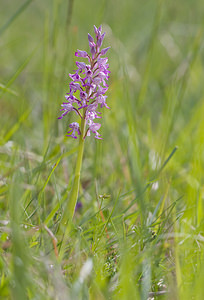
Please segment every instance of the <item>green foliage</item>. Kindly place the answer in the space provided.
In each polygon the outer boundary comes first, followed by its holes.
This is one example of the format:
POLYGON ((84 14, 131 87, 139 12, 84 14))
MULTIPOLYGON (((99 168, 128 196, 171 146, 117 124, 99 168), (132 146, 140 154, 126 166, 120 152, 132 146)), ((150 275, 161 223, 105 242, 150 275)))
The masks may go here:
MULTIPOLYGON (((204 173, 203 36, 202 1, 183 0, 179 1, 105 0, 100 1, 48 0, 41 1, 33 0, 10 1, 2 0, 0 14, 1 23, 0 28, 1 67, 0 72, 0 236, 0 298, 20 300, 73 299, 79 300, 130 299, 203 299, 204 251, 204 189, 204 173), (73 180, 78 142, 65 137, 68 121, 57 121, 61 102, 68 89, 68 74, 74 69, 75 49, 87 50, 87 32, 93 33, 93 24, 97 26, 101 24, 106 32, 105 46, 111 45, 109 56, 111 74, 108 103, 111 109, 103 112, 102 141, 86 138, 79 196, 82 206, 75 214, 64 251, 64 257, 60 258, 61 237, 58 230, 63 210, 68 202, 73 180)), ((74 116, 70 114, 70 121, 74 116)))

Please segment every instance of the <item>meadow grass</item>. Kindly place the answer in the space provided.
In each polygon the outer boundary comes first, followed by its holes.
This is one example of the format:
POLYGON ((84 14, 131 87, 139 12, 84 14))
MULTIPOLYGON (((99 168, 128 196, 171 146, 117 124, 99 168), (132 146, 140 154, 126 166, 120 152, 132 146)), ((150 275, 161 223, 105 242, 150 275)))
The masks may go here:
POLYGON ((0 299, 32 300, 61 299, 82 300, 127 299, 189 299, 204 300, 203 278, 204 274, 204 218, 203 201, 204 143, 203 26, 202 1, 126 0, 79 1, 73 0, 27 0, 11 1, 1 0, 0 16, 0 191, 0 299), (86 138, 78 199, 83 205, 75 214, 66 243, 63 257, 59 256, 62 236, 58 234, 59 225, 71 191, 78 146, 78 142, 65 136, 69 123, 76 118, 70 114, 67 120, 58 120, 60 106, 69 87, 68 75, 75 67, 75 49, 88 50, 87 33, 93 34, 93 24, 102 25, 107 37, 104 42, 106 47, 111 46, 108 54, 111 73, 107 104, 112 108, 103 112, 101 131, 103 141, 92 138, 86 138))

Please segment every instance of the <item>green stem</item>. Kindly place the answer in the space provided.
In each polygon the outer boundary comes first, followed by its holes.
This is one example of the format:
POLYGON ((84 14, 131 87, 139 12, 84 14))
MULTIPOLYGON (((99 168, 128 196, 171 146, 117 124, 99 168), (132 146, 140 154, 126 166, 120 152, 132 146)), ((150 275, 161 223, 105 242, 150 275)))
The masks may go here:
POLYGON ((71 192, 63 214, 59 229, 58 230, 58 234, 63 236, 62 237, 60 249, 60 256, 62 259, 65 251, 67 237, 68 237, 70 232, 72 221, 74 214, 78 196, 79 190, 80 180, 80 176, 82 164, 83 155, 84 147, 84 138, 86 121, 85 120, 85 114, 86 110, 84 108, 83 112, 83 116, 81 120, 81 124, 80 128, 81 134, 79 138, 78 156, 77 157, 74 179, 71 192))
POLYGON ((63 215, 61 223, 63 227, 66 227, 70 221, 72 221, 74 214, 75 208, 77 201, 79 191, 80 177, 82 162, 83 155, 84 149, 84 141, 85 125, 85 121, 84 117, 82 117, 81 122, 81 129, 80 127, 81 134, 79 139, 79 143, 78 154, 76 164, 74 179, 71 192, 63 215))
MULTIPOLYGON (((80 179, 80 175, 81 171, 82 163, 84 148, 85 135, 86 119, 85 121, 86 108, 83 108, 83 115, 80 114, 81 118, 80 134, 79 141, 78 153, 75 170, 74 179, 71 192, 63 214, 61 222, 58 231, 58 233, 62 235, 61 245, 60 248, 60 257, 62 260, 65 251, 67 236, 68 238, 71 228, 72 221, 74 214, 76 205, 79 191, 80 179)), ((88 95, 88 87, 86 91, 88 95)))

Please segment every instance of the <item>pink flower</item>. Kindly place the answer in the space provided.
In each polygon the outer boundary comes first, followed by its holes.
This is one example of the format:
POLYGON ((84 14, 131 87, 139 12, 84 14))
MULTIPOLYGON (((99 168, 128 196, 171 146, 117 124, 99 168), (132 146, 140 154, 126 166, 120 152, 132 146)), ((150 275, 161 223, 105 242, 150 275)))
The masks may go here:
POLYGON ((96 123, 92 123, 92 125, 90 125, 87 132, 87 136, 90 136, 90 132, 96 133, 95 134, 95 138, 99 139, 103 139, 99 136, 102 136, 96 131, 100 129, 101 125, 102 124, 96 123))
MULTIPOLYGON (((98 108, 109 108, 106 102, 107 96, 104 94, 108 91, 108 86, 107 82, 110 74, 108 61, 108 57, 100 57, 106 54, 110 47, 100 50, 106 33, 102 33, 102 25, 98 28, 94 25, 94 30, 96 38, 95 40, 89 33, 88 38, 91 56, 85 51, 78 50, 75 52, 75 56, 89 59, 89 64, 76 61, 77 70, 73 74, 69 74, 72 81, 69 83, 70 92, 65 96, 68 102, 61 105, 63 108, 60 110, 64 113, 58 118, 61 119, 70 112, 74 110, 80 117, 85 119, 85 124, 87 127, 84 137, 89 136, 92 131, 95 135, 95 138, 101 139, 100 135, 98 131, 102 125, 98 123, 94 123, 93 119, 100 118, 98 108)), ((79 124, 75 122, 68 126, 72 129, 68 132, 73 134, 67 135, 76 139, 77 137, 76 133, 80 134, 79 124)))
POLYGON ((77 131, 78 135, 82 134, 80 132, 79 124, 76 122, 74 122, 72 123, 68 126, 72 129, 66 133, 70 133, 73 132, 71 133, 73 134, 69 135, 66 136, 70 136, 76 139, 78 137, 75 135, 77 131))

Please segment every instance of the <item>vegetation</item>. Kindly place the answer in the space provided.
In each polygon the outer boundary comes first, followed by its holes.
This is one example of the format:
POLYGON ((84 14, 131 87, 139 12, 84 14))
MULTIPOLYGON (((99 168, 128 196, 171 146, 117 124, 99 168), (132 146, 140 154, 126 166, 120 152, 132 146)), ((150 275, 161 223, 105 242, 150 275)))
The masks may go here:
POLYGON ((204 250, 204 139, 203 30, 202 1, 126 0, 77 1, 71 0, 25 0, 11 1, 1 0, 0 19, 0 109, 1 113, 0 130, 0 299, 31 300, 63 299, 80 300, 179 299, 203 300, 204 250), (66 137, 68 124, 75 121, 77 116, 71 113, 67 119, 59 120, 60 106, 69 87, 69 74, 76 68, 74 52, 78 49, 88 50, 87 33, 93 34, 93 25, 101 25, 106 33, 104 47, 112 46, 108 53, 111 75, 109 81, 107 104, 112 109, 103 111, 102 125, 99 131, 104 140, 97 140, 92 137, 86 138, 78 201, 82 204, 75 213, 62 256, 61 251, 62 236, 58 230, 62 215, 68 201, 72 185, 79 141, 66 137))

